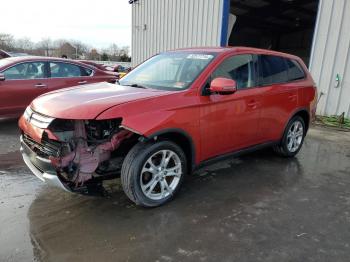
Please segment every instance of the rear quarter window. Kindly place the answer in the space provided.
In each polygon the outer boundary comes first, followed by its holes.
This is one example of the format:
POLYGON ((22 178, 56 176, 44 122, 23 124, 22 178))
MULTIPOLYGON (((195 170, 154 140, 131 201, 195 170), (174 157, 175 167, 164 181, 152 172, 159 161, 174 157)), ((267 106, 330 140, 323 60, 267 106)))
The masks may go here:
POLYGON ((82 76, 92 76, 93 74, 93 70, 88 68, 82 67, 80 67, 81 72, 82 76))
POLYGON ((304 71, 301 66, 297 61, 290 59, 286 59, 286 61, 288 69, 288 81, 293 81, 301 79, 304 79, 306 76, 304 71))

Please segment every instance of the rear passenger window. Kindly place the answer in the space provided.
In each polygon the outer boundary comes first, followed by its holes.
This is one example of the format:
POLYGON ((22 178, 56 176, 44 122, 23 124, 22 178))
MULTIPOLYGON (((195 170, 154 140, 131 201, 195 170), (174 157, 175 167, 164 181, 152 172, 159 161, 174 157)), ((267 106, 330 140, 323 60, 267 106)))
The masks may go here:
POLYGON ((305 74, 302 68, 298 62, 294 60, 286 59, 288 70, 288 80, 291 81, 297 80, 299 79, 303 79, 305 78, 305 74))
POLYGON ((84 73, 79 66, 68 63, 56 62, 50 62, 50 66, 51 76, 53 78, 65 78, 76 77, 85 76, 85 75, 87 72, 84 73))
POLYGON ((246 54, 248 55, 236 55, 226 59, 219 66, 213 73, 211 77, 213 79, 219 77, 223 77, 232 79, 236 81, 238 89, 242 89, 256 86, 255 75, 255 67, 256 63, 252 55, 246 54))
POLYGON ((261 55, 260 58, 260 74, 259 72, 260 77, 261 85, 269 85, 277 83, 283 83, 288 82, 288 69, 285 61, 282 57, 266 55, 261 55))

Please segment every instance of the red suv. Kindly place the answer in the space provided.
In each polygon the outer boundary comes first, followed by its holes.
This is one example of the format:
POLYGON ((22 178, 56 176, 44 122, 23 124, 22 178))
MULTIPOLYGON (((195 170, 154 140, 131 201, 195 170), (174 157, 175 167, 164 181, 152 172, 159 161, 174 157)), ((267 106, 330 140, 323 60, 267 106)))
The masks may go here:
POLYGON ((0 60, 0 118, 5 118, 18 117, 23 114, 25 109, 33 99, 40 95, 54 90, 91 83, 107 81, 116 83, 117 78, 114 72, 106 72, 92 66, 71 60, 56 58, 28 56, 6 58, 0 60))
POLYGON ((259 49, 236 47, 232 48, 215 48, 185 49, 162 53, 151 58, 133 70, 120 81, 119 85, 105 83, 49 93, 34 100, 18 122, 22 131, 21 150, 25 162, 35 175, 42 180, 68 191, 84 193, 104 180, 121 176, 121 182, 127 196, 137 204, 149 207, 161 205, 174 197, 186 175, 200 165, 225 157, 235 155, 271 145, 281 156, 292 157, 298 153, 315 112, 316 100, 315 84, 301 59, 292 55, 259 49))

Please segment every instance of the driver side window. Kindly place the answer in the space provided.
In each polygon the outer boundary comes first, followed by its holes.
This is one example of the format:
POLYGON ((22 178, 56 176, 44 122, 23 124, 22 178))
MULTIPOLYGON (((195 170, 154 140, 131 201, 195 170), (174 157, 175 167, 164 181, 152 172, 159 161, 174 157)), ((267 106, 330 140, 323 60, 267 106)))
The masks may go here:
POLYGON ((45 63, 43 62, 29 62, 27 63, 21 63, 11 67, 4 71, 5 78, 8 80, 27 80, 32 79, 45 78, 45 63))
POLYGON ((236 81, 237 85, 237 89, 242 89, 256 86, 255 67, 256 69, 257 64, 256 60, 254 56, 249 54, 242 55, 236 55, 228 58, 222 62, 219 66, 213 73, 211 78, 212 80, 218 77, 222 77, 232 79, 236 81))

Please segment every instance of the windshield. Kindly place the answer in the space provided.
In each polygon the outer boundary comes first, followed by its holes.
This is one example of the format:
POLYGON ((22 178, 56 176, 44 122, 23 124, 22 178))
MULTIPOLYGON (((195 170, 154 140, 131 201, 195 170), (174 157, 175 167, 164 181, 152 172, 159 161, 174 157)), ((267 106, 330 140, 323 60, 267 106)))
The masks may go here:
POLYGON ((212 60, 215 54, 209 53, 172 52, 168 53, 162 53, 151 58, 133 70, 118 82, 122 85, 135 85, 147 87, 164 90, 183 90, 189 87, 191 84, 212 60))

